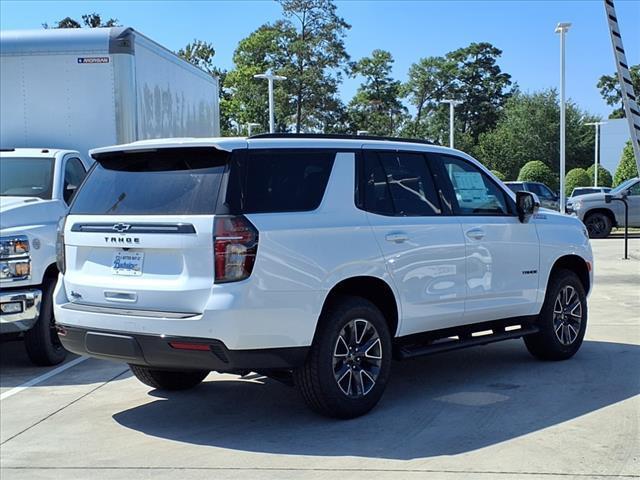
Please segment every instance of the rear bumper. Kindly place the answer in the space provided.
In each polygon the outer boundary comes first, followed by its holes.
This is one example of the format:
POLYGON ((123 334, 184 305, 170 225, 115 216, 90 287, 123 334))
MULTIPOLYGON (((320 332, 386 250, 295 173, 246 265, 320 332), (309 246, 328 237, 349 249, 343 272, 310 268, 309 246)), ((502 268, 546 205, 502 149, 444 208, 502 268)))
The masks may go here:
POLYGON ((42 295, 41 289, 26 289, 24 290, 11 290, 0 293, 0 305, 12 304, 16 306, 19 310, 14 313, 2 313, 0 310, 0 334, 24 332, 32 328, 38 319, 42 295))
POLYGON ((215 339, 176 337, 148 334, 136 334, 81 328, 58 324, 60 340, 66 349, 76 354, 164 369, 187 370, 208 370, 222 372, 231 372, 243 370, 257 371, 291 369, 301 366, 306 358, 308 347, 299 347, 244 350, 229 350, 222 341, 215 339), (202 346, 206 350, 187 350, 170 346, 177 342, 182 344, 202 346))

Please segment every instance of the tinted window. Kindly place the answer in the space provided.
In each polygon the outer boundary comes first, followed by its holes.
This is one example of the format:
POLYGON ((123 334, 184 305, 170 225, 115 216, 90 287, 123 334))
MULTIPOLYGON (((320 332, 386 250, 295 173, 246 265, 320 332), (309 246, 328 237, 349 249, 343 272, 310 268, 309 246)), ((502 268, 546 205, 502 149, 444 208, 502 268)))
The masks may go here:
POLYGON ((215 209, 218 191, 228 158, 228 153, 209 148, 186 148, 182 149, 161 149, 157 151, 137 153, 121 153, 100 157, 77 194, 71 208, 71 214, 148 214, 153 215, 172 214, 176 215, 189 214, 212 214, 215 209))
POLYGON ((640 182, 638 182, 629 189, 629 195, 636 196, 636 195, 640 195, 640 182))
POLYGON ((542 198, 555 199, 555 195, 546 185, 535 183, 531 183, 527 185, 529 190, 542 198))
POLYGON ((510 214, 504 192, 483 172, 471 163, 456 157, 442 155, 440 158, 448 180, 453 192, 452 200, 454 212, 459 215, 503 215, 510 214))
POLYGON ((52 191, 52 183, 54 162, 53 158, 2 158, 0 161, 0 195, 9 196, 38 197, 42 199, 51 199, 52 191))
POLYGON ((385 215, 394 215, 394 206, 391 199, 391 195, 387 181, 386 175, 379 158, 375 153, 367 153, 364 157, 362 174, 363 209, 370 212, 385 215))
POLYGON ((524 191, 524 187, 523 184, 506 184, 509 189, 514 192, 523 191, 524 191))
POLYGON ((234 159, 231 166, 226 202, 232 213, 259 213, 315 210, 321 203, 336 155, 336 151, 288 150, 249 150, 247 155, 234 159))
POLYGON ((600 192, 600 190, 591 188, 577 188, 579 189, 575 189, 572 195, 572 196, 576 196, 600 192))
POLYGON ((64 200, 68 203, 77 189, 81 184, 86 174, 86 172, 82 163, 78 158, 71 158, 66 161, 65 169, 63 187, 63 194, 64 200))

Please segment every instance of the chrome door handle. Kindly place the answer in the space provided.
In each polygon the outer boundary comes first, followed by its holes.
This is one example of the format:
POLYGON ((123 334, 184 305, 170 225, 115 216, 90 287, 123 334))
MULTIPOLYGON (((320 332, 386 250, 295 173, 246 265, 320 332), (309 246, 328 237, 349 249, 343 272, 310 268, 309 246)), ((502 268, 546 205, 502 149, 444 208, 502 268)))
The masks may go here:
POLYGON ((404 233, 390 233, 385 236, 385 239, 390 242, 400 243, 404 242, 408 240, 408 235, 404 233))
POLYGON ((478 228, 474 228, 469 230, 466 232, 467 237, 472 238, 470 239, 480 240, 485 237, 485 233, 482 229, 478 228))

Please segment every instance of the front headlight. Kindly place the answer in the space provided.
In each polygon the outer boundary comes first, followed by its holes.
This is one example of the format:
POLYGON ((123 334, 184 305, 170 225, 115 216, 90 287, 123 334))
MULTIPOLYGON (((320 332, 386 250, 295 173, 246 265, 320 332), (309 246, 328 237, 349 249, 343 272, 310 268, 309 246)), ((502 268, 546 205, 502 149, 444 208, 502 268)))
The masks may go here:
POLYGON ((0 238, 0 281, 5 280, 21 280, 28 279, 31 273, 31 261, 29 253, 30 247, 28 238, 23 235, 15 235, 17 236, 3 237, 0 238))
POLYGON ((581 209, 582 205, 582 201, 578 200, 572 203, 572 208, 573 210, 577 210, 581 209))

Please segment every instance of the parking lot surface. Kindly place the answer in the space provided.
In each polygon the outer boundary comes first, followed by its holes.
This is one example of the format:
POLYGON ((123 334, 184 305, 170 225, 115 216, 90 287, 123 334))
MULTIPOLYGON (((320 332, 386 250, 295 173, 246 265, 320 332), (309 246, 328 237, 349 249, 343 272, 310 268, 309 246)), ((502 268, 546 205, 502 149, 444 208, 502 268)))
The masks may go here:
POLYGON ((616 237, 592 242, 596 261, 595 289, 590 299, 589 324, 584 346, 572 360, 557 363, 535 361, 518 340, 394 364, 391 381, 379 406, 365 417, 348 421, 327 420, 308 411, 294 389, 257 375, 241 377, 212 373, 202 385, 189 392, 164 393, 146 387, 132 377, 125 365, 71 356, 64 365, 43 370, 29 365, 21 341, 0 344, 0 476, 2 480, 19 479, 203 478, 258 479, 320 478, 363 479, 427 478, 432 479, 521 478, 639 478, 640 463, 640 237, 630 240, 632 260, 622 260, 622 239, 616 237))

